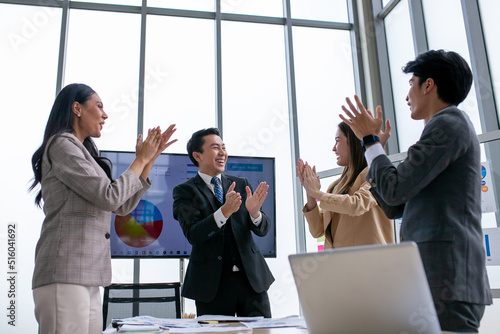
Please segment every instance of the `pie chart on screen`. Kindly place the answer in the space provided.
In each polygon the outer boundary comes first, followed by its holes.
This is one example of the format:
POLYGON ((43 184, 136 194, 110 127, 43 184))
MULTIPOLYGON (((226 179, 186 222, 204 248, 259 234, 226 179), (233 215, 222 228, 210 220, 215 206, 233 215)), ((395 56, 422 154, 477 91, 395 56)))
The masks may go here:
POLYGON ((140 200, 138 207, 129 214, 125 216, 116 215, 114 224, 116 232, 120 240, 129 246, 138 248, 147 246, 153 243, 160 235, 163 228, 163 221, 161 213, 157 207, 151 202, 144 200, 140 200))

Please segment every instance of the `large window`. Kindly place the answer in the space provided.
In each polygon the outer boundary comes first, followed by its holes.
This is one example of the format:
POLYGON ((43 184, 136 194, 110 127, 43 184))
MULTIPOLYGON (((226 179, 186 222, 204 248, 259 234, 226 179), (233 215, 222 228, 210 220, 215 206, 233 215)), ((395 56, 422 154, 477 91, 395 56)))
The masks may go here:
MULTIPOLYGON (((100 150, 134 151, 136 136, 157 124, 164 128, 176 122, 178 130, 174 136, 180 140, 167 151, 185 154, 186 142, 193 132, 202 128, 215 126, 221 129, 230 155, 263 156, 276 158, 276 191, 277 259, 267 259, 276 280, 269 292, 274 317, 299 314, 299 304, 286 256, 305 247, 305 235, 295 232, 306 229, 301 211, 302 195, 295 176, 295 164, 299 156, 316 163, 319 171, 337 167, 331 151, 341 106, 346 96, 352 96, 360 85, 355 73, 359 73, 355 30, 355 14, 349 1, 257 0, 228 1, 224 0, 147 0, 102 0, 76 1, 0 0, 0 95, 3 99, 1 153, 10 163, 1 164, 2 179, 1 188, 12 190, 3 193, 1 200, 7 209, 0 222, 18 222, 24 247, 21 253, 23 266, 18 284, 24 332, 35 332, 37 327, 33 314, 30 285, 35 246, 43 219, 43 211, 33 208, 33 195, 26 192, 32 175, 30 158, 42 139, 45 124, 57 90, 72 82, 86 83, 97 91, 109 116, 97 145, 100 150)), ((114 282, 130 282, 137 278, 142 282, 179 281, 179 261, 166 259, 141 260, 139 268, 134 260, 112 260, 114 282)), ((186 301, 185 313, 194 313, 194 305, 186 301)), ((6 323, 1 322, 0 332, 5 331, 6 323)), ((336 176, 321 181, 328 184, 336 176)))

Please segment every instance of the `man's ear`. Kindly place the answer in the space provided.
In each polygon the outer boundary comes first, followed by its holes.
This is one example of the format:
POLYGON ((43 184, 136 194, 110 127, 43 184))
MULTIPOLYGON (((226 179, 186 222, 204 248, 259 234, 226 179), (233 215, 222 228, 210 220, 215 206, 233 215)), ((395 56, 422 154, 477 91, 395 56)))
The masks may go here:
POLYGON ((424 85, 424 92, 427 93, 431 91, 435 86, 435 84, 434 79, 430 78, 427 78, 423 85, 424 85))
POLYGON ((199 163, 201 160, 201 153, 199 152, 193 152, 193 158, 199 163))

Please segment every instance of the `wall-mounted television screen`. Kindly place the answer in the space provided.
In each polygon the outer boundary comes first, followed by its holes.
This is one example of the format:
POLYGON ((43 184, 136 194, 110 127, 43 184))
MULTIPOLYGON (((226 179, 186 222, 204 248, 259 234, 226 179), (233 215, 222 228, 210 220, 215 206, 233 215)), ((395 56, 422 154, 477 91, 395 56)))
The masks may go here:
MULTIPOLYGON (((149 175, 152 185, 142 198, 135 210, 126 216, 112 215, 110 237, 112 258, 188 258, 191 252, 191 246, 185 237, 179 223, 174 219, 172 210, 173 202, 172 191, 175 186, 182 183, 196 175, 198 169, 190 160, 187 154, 161 154, 156 161, 149 175)), ((254 190, 262 180, 269 185, 268 195, 262 208, 271 221, 271 228, 268 234, 264 237, 253 236, 256 243, 265 257, 276 257, 275 190, 275 158, 229 156, 226 166, 226 173, 231 175, 248 178, 254 190)), ((135 152, 101 151, 101 156, 108 158, 112 163, 112 174, 115 179, 128 168, 135 158, 135 152)))

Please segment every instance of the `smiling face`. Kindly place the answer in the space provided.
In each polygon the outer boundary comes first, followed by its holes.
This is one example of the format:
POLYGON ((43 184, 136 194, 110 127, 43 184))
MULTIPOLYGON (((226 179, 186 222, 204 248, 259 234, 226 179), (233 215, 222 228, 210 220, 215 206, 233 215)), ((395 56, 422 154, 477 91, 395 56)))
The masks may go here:
POLYGON ((218 175, 224 172, 228 156, 225 145, 220 137, 214 134, 213 134, 202 137, 205 141, 202 147, 202 153, 198 152, 193 152, 193 156, 199 164, 199 172, 209 175, 213 177, 218 175))
POLYGON ((350 156, 350 150, 347 138, 340 128, 338 128, 336 133, 335 140, 335 144, 332 150, 335 153, 337 157, 337 164, 340 166, 348 166, 350 162, 351 157, 350 156))
POLYGON ((73 132, 77 138, 79 138, 82 143, 85 138, 90 137, 97 138, 101 136, 101 131, 106 119, 109 118, 103 109, 103 103, 97 93, 93 93, 85 103, 74 102, 73 107, 74 118, 73 125, 73 132))

